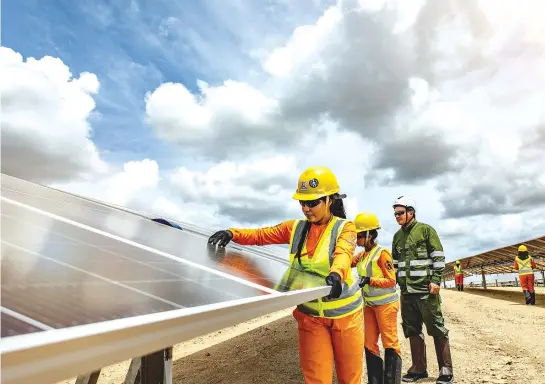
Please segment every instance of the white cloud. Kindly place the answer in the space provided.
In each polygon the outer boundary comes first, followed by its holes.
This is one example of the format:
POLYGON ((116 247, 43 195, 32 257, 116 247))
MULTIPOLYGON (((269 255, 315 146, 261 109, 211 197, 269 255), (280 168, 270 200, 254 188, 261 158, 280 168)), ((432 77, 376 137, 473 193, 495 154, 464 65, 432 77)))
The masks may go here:
POLYGON ((156 187, 160 179, 158 164, 153 160, 145 159, 141 161, 132 161, 128 162, 123 165, 123 171, 117 172, 105 177, 96 179, 90 182, 79 182, 51 183, 51 186, 74 193, 95 198, 104 201, 118 205, 127 206, 133 206, 134 200, 141 199, 142 194, 151 190, 157 192, 152 188, 156 187))
POLYGON ((108 166, 101 160, 97 148, 90 139, 91 129, 89 122, 90 115, 96 106, 92 95, 98 93, 99 83, 95 74, 85 72, 75 79, 70 70, 60 59, 47 56, 40 59, 28 58, 25 62, 21 55, 9 48, 0 47, 0 90, 2 97, 2 112, 1 116, 2 132, 2 172, 27 179, 38 181, 69 179, 77 177, 90 177, 94 174, 105 172, 108 166))
MULTIPOLYGON (((299 172, 311 165, 327 165, 335 171, 343 193, 349 194, 345 204, 350 218, 361 210, 376 212, 381 222, 380 242, 387 246, 398 227, 392 215, 391 200, 400 195, 411 195, 418 203, 417 217, 437 228, 447 250, 448 260, 540 234, 544 223, 545 182, 541 166, 545 145, 545 120, 542 111, 545 100, 545 29, 538 16, 543 7, 539 1, 511 8, 506 3, 446 0, 385 1, 367 2, 347 0, 327 9, 321 17, 300 27, 280 45, 272 49, 268 37, 263 38, 265 49, 253 50, 260 59, 266 81, 259 84, 236 80, 197 82, 198 92, 189 92, 190 84, 165 83, 146 94, 146 119, 158 137, 178 145, 190 160, 173 170, 160 170, 154 162, 140 163, 95 185, 96 195, 207 227, 266 225, 301 216, 299 205, 291 198, 299 172)), ((202 46, 205 51, 214 51, 210 45, 202 46)), ((172 38, 173 28, 169 24, 168 35, 172 38)), ((93 90, 80 84, 80 89, 93 90)))
POLYGON ((240 223, 273 222, 296 214, 298 207, 296 202, 290 199, 298 179, 295 157, 276 156, 271 158, 257 159, 245 163, 221 162, 205 171, 193 171, 181 166, 171 174, 170 181, 176 192, 184 202, 203 203, 217 207, 218 214, 240 223))

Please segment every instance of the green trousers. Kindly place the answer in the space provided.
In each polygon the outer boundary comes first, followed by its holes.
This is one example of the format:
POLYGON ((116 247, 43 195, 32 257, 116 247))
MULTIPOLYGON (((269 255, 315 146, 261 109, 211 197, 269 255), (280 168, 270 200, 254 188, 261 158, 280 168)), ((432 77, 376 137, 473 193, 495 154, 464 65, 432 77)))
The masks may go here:
POLYGON ((443 338, 448 338, 449 331, 444 324, 444 320, 441 308, 441 298, 439 294, 436 295, 428 294, 423 295, 419 294, 402 294, 400 299, 401 303, 401 308, 402 326, 404 334, 406 338, 422 334, 423 324, 425 324, 428 336, 443 338))

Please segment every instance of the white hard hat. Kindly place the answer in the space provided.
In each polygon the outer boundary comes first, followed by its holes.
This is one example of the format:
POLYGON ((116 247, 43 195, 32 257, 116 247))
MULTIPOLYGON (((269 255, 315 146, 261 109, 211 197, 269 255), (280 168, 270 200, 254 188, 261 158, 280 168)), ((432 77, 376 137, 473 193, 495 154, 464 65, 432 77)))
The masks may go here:
POLYGON ((411 198, 407 196, 401 196, 394 200, 393 207, 398 206, 403 206, 406 208, 411 208, 416 211, 416 206, 415 201, 411 198))

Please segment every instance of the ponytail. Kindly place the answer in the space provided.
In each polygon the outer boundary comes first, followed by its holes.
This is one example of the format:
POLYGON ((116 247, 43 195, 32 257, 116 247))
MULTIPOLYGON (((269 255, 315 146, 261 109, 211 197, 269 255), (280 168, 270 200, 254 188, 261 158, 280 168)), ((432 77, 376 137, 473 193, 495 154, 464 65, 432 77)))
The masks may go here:
POLYGON ((332 201, 330 208, 330 210, 333 215, 343 219, 346 219, 346 214, 344 206, 342 199, 346 197, 346 195, 345 194, 341 195, 337 193, 334 194, 329 197, 332 201))

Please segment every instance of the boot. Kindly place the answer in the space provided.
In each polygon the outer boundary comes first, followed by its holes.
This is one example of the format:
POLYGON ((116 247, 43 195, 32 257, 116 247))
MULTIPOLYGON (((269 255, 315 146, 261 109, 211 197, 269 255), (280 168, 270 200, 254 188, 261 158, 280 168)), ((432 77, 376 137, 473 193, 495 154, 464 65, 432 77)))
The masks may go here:
POLYGON ((464 285, 462 284, 460 285, 461 291, 464 291, 464 285))
POLYGON ((383 361, 380 356, 374 354, 365 347, 365 353, 367 370, 368 380, 368 384, 383 384, 383 378, 384 374, 383 367, 383 361))
POLYGON ((537 304, 536 303, 536 294, 537 293, 533 292, 529 294, 531 294, 531 300, 530 304, 533 305, 537 304))
POLYGON ((407 374, 402 377, 402 382, 415 382, 420 379, 428 377, 427 366, 426 347, 424 339, 424 335, 422 333, 419 335, 410 337, 410 341, 412 362, 412 366, 408 370, 407 374))
POLYGON ((401 384, 402 362, 401 356, 396 353, 392 348, 386 348, 385 351, 385 357, 384 380, 384 384, 401 384))
POLYGON ((527 290, 522 291, 524 292, 526 306, 527 304, 528 306, 531 302, 532 298, 531 293, 527 290))
POLYGON ((453 373, 451 356, 450 351, 450 346, 448 338, 442 338, 434 337, 434 341, 436 353, 437 360, 439 367, 439 375, 436 384, 453 384, 453 373))

